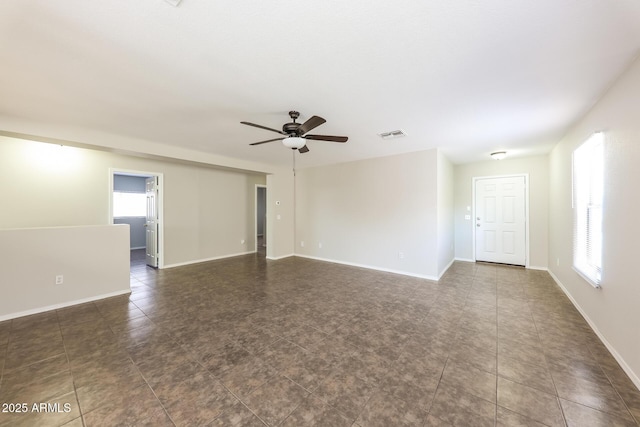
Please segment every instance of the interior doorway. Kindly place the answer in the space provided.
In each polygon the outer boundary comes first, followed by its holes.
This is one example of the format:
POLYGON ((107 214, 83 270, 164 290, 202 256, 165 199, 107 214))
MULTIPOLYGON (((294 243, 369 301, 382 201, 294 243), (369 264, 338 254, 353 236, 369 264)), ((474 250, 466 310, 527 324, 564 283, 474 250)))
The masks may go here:
POLYGON ((266 209, 267 191, 267 187, 263 185, 256 185, 255 196, 256 204, 255 239, 256 245, 255 249, 257 254, 266 257, 267 237, 266 209))
POLYGON ((162 219, 162 174, 148 172, 124 170, 110 170, 110 223, 117 224, 128 224, 130 231, 130 257, 132 269, 149 267, 162 268, 163 264, 162 252, 163 244, 162 219))
POLYGON ((507 176, 474 178, 474 234, 475 260, 480 261, 523 266, 527 266, 528 254, 528 177, 524 175, 513 175, 507 176))

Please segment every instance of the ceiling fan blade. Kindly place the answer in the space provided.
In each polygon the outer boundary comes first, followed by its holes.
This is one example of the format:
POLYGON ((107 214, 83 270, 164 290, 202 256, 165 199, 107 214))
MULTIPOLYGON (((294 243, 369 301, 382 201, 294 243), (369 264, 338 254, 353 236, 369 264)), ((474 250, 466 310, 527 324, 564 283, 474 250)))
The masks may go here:
POLYGON ((270 142, 283 140, 285 138, 276 138, 274 139, 273 139, 257 142, 249 144, 250 145, 258 145, 270 142))
POLYGON ((302 147, 298 150, 301 154, 306 153, 310 151, 308 147, 306 145, 302 147))
POLYGON ((347 142, 348 138, 349 137, 343 136, 338 136, 318 135, 305 135, 304 137, 305 139, 314 140, 319 140, 335 142, 343 143, 347 142))
POLYGON ((326 122, 326 120, 318 116, 313 116, 297 128, 297 131, 298 135, 302 135, 308 132, 326 122))
POLYGON ((278 130, 264 126, 248 122, 245 122, 243 121, 239 123, 246 125, 263 129, 278 133, 284 135, 288 135, 288 134, 280 130, 278 130))

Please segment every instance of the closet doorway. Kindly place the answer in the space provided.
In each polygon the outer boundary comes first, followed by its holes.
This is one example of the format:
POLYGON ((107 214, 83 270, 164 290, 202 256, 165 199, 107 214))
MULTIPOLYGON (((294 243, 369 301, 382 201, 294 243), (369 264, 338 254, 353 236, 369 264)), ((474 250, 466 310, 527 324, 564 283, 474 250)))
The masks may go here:
POLYGON ((267 187, 263 185, 256 185, 255 194, 256 206, 255 237, 256 247, 255 249, 257 254, 266 258, 267 235, 266 212, 267 187))
POLYGON ((162 174, 137 171, 112 170, 110 182, 110 223, 117 224, 128 224, 130 229, 130 257, 132 266, 141 267, 149 266, 155 268, 162 267, 162 250, 163 244, 162 221, 162 174))

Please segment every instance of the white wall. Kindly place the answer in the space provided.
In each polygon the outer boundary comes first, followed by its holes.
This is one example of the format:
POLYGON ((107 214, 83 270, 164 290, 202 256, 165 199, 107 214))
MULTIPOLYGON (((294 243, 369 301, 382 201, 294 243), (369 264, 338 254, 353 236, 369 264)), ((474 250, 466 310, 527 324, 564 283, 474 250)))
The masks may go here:
POLYGON ((146 248, 146 217, 124 217, 122 218, 114 218, 113 223, 116 224, 124 224, 128 225, 130 233, 130 249, 139 249, 146 248))
POLYGON ((265 184, 264 175, 235 172, 121 155, 101 151, 54 145, 0 136, 0 198, 3 206, 0 210, 0 229, 109 224, 109 169, 163 173, 164 179, 164 265, 175 265, 253 251, 255 246, 255 184, 265 184))
POLYGON ((637 185, 640 181, 640 107, 640 61, 636 61, 596 105, 566 136, 550 154, 550 235, 549 269, 636 383, 640 388, 640 308, 640 282, 638 278, 638 268, 640 233, 637 218, 640 207, 637 185), (602 289, 594 289, 572 269, 572 218, 571 189, 572 151, 596 131, 605 131, 606 144, 605 161, 604 238, 602 289))
POLYGON ((473 207, 472 186, 473 177, 491 176, 515 174, 529 174, 529 212, 530 218, 529 267, 546 269, 548 260, 548 218, 549 180, 548 176, 549 164, 548 156, 534 156, 528 157, 488 161, 455 166, 455 212, 454 216, 455 226, 455 258, 463 260, 475 260, 473 244, 473 235, 475 227, 474 221, 464 219, 466 215, 472 215, 472 211, 467 211, 468 206, 473 207))
POLYGON ((277 259, 285 257, 292 256, 294 252, 294 230, 295 218, 294 199, 293 195, 294 191, 294 181, 293 172, 290 168, 289 170, 280 170, 273 174, 267 175, 266 179, 267 183, 267 204, 266 208, 267 222, 267 247, 266 254, 268 259, 277 259))
POLYGON ((1 320, 129 292, 129 231, 126 225, 105 225, 99 226, 65 227, 0 230, 0 314, 1 320), (63 283, 59 285, 54 284, 57 275, 63 275, 63 283))
POLYGON ((438 276, 441 276, 452 263, 455 255, 454 238, 455 234, 454 225, 454 169, 452 163, 440 152, 438 152, 437 163, 437 230, 438 236, 438 267, 437 265, 438 276))
MULTIPOLYGON (((438 237, 439 233, 438 222, 439 212, 444 218, 447 208, 438 209, 438 150, 420 152, 306 169, 297 172, 296 189, 296 255, 311 257, 437 279, 439 271, 438 237)), ((443 177, 448 177, 446 159, 441 158, 440 162, 444 168, 443 177)), ((445 243, 448 226, 444 225, 442 236, 445 243)))

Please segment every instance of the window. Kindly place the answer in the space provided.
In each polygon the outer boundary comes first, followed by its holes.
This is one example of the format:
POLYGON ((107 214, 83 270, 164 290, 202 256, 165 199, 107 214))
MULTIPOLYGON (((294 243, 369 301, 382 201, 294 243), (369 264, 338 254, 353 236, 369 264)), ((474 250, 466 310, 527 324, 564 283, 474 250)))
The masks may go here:
POLYGON ((113 192, 113 217, 146 217, 146 193, 117 192, 113 192))
POLYGON ((573 152, 573 203, 574 225, 574 269, 596 288, 600 286, 602 266, 602 252, 603 234, 602 229, 603 207, 604 148, 603 133, 596 133, 573 152))

